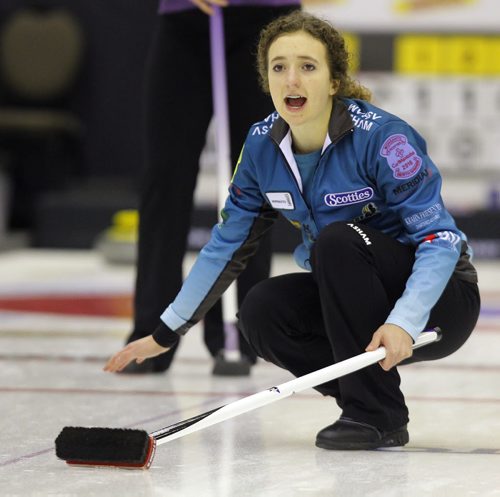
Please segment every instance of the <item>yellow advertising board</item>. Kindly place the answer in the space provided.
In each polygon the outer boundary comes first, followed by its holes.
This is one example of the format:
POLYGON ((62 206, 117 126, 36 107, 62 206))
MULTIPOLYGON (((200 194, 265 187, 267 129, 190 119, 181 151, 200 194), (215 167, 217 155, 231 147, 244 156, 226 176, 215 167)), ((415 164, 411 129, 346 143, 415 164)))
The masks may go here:
POLYGON ((359 70, 360 62, 360 42, 359 37, 353 34, 343 32, 342 35, 345 41, 347 49, 350 55, 349 64, 349 70, 352 74, 359 70))
POLYGON ((442 50, 441 41, 439 36, 420 35, 402 35, 396 37, 394 47, 394 68, 396 72, 406 74, 434 74, 438 72, 442 61, 442 50))
POLYGON ((437 75, 470 75, 475 76, 496 75, 500 74, 500 37, 496 36, 466 35, 459 36, 449 35, 401 35, 396 37, 394 48, 394 68, 396 72, 404 74, 437 75))
POLYGON ((435 8, 452 7, 476 4, 479 0, 394 0, 393 5, 394 10, 396 13, 403 14, 411 13, 435 8))

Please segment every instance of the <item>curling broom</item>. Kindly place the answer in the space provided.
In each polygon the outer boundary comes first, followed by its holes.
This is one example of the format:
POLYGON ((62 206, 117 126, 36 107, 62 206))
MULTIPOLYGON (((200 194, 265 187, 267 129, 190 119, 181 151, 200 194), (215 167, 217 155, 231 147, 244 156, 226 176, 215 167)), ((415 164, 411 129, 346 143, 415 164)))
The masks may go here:
MULTIPOLYGON (((386 351, 384 347, 380 347, 374 351, 366 352, 311 373, 238 400, 151 433, 141 430, 131 429, 86 427, 64 427, 55 441, 56 455, 71 465, 112 466, 127 468, 147 469, 151 465, 157 446, 271 403, 288 397, 293 394, 341 377, 376 363, 384 359, 386 351)), ((419 334, 413 346, 415 349, 439 340, 441 335, 439 327, 419 334)))

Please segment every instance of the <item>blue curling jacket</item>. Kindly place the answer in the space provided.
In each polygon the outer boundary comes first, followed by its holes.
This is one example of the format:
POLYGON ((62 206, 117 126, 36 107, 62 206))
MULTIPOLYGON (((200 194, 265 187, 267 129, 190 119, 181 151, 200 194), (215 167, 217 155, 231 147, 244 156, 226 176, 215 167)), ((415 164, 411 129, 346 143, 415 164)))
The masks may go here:
POLYGON ((256 250, 259 239, 272 224, 279 212, 296 228, 301 230, 302 242, 294 252, 295 261, 303 268, 310 269, 309 258, 310 250, 320 231, 331 222, 345 221, 355 225, 362 236, 362 226, 366 224, 416 249, 416 260, 405 290, 386 320, 403 328, 414 338, 424 329, 430 313, 454 271, 464 280, 477 281, 464 234, 459 230, 444 205, 440 194, 441 178, 438 170, 427 154, 425 141, 412 127, 402 120, 362 100, 336 99, 334 105, 320 160, 312 180, 309 206, 303 198, 301 177, 293 155, 291 133, 287 124, 276 112, 250 128, 229 189, 229 195, 222 213, 223 222, 213 227, 211 239, 201 252, 176 299, 161 316, 164 323, 172 330, 182 335, 200 319, 244 268, 248 259, 256 250))

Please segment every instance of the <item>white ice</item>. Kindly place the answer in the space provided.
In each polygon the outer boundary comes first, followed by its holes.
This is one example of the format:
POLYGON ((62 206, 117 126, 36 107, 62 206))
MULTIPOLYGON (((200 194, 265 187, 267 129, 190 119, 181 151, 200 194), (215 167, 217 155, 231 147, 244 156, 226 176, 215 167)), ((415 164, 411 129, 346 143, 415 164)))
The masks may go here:
MULTIPOLYGON (((0 496, 5 497, 22 496, 39 497, 141 497, 166 496, 199 497, 255 497, 334 496, 351 497, 470 496, 487 497, 500 495, 500 264, 478 262, 485 312, 471 338, 459 352, 444 360, 401 368, 404 390, 411 413, 410 442, 405 448, 379 451, 345 452, 324 451, 314 446, 315 433, 340 415, 335 403, 311 390, 160 446, 149 471, 72 467, 54 457, 54 439, 64 425, 144 428, 153 431, 290 379, 290 374, 262 361, 254 368, 249 378, 223 378, 211 376, 212 363, 202 343, 200 326, 190 330, 168 374, 139 377, 105 374, 101 370, 105 358, 120 346, 130 327, 129 319, 96 318, 10 312, 0 312, 0 496)), ((133 268, 108 266, 93 252, 27 251, 0 253, 0 295, 48 291, 128 292, 132 290, 133 268)), ((296 270, 288 257, 275 257, 274 273, 296 270)))

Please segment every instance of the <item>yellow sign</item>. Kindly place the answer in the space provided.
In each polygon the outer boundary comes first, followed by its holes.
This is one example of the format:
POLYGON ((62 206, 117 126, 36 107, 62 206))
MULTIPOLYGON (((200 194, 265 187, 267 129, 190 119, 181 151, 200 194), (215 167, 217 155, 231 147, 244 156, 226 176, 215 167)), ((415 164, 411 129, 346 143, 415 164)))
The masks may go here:
POLYGON ((412 12, 426 10, 439 7, 450 7, 463 6, 472 4, 476 4, 479 0, 394 0, 394 11, 401 14, 412 13, 412 12))
POLYGON ((444 35, 402 35, 396 38, 394 50, 394 65, 395 71, 404 74, 437 75, 471 75, 480 76, 500 74, 500 36, 492 37, 476 35, 450 36, 444 35))
POLYGON ((341 33, 345 41, 347 50, 350 54, 349 65, 349 70, 352 74, 359 70, 360 62, 360 41, 358 36, 350 33, 341 33))
POLYGON ((303 0, 301 4, 305 6, 308 5, 322 4, 327 3, 330 5, 339 6, 337 5, 342 5, 347 3, 347 0, 303 0))
POLYGON ((487 75, 500 75, 500 37, 493 37, 489 42, 487 59, 488 59, 487 75))
POLYGON ((436 36, 420 35, 405 35, 396 37, 394 51, 395 62, 394 64, 396 72, 407 74, 434 74, 438 72, 441 62, 441 53, 442 49, 441 44, 440 37, 436 36))

